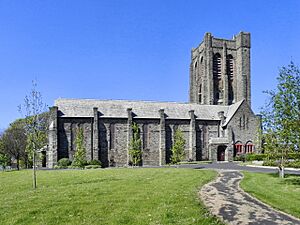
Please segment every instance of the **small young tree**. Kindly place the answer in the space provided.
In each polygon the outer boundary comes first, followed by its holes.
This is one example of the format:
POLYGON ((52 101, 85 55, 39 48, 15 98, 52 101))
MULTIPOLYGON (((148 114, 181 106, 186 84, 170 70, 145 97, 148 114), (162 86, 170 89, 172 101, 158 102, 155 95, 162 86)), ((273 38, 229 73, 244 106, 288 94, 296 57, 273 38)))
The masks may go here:
POLYGON ((84 145, 84 138, 83 129, 79 127, 76 133, 76 137, 75 141, 76 147, 76 151, 74 157, 74 159, 72 163, 72 166, 82 168, 86 165, 87 161, 86 160, 86 151, 84 145))
POLYGON ((142 153, 141 142, 139 128, 137 124, 135 123, 133 123, 132 127, 133 135, 132 139, 130 142, 130 146, 129 153, 131 160, 133 166, 136 166, 140 164, 142 160, 142 153))
POLYGON ((174 139, 174 143, 171 149, 172 154, 171 159, 172 164, 176 164, 180 162, 183 159, 184 155, 185 144, 186 142, 183 136, 182 130, 178 129, 175 131, 174 139))
POLYGON ((25 127, 27 138, 27 144, 28 142, 27 151, 32 155, 33 167, 33 186, 35 190, 37 186, 36 179, 36 158, 38 150, 45 146, 46 142, 45 136, 41 137, 42 131, 46 131, 44 126, 45 122, 45 117, 40 115, 46 111, 46 106, 43 102, 41 93, 37 89, 37 84, 34 80, 32 83, 32 89, 29 95, 25 95, 24 104, 19 106, 19 110, 21 114, 25 112, 25 127))
POLYGON ((263 109, 262 113, 263 119, 263 132, 264 146, 266 153, 278 156, 279 164, 279 176, 283 178, 284 176, 284 172, 285 162, 287 161, 288 153, 291 152, 300 150, 300 70, 292 61, 287 67, 283 67, 279 70, 279 74, 277 78, 278 83, 276 89, 271 91, 265 91, 270 96, 269 100, 263 109))

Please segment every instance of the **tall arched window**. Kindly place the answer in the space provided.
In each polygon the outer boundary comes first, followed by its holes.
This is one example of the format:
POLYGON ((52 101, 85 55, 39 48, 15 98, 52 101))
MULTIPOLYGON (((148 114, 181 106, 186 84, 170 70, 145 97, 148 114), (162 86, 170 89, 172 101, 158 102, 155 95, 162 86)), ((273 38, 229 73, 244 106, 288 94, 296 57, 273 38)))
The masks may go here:
POLYGON ((216 53, 213 58, 213 75, 214 93, 214 104, 219 104, 219 99, 220 101, 223 97, 222 86, 222 75, 221 71, 222 65, 221 55, 218 53, 216 53))
POLYGON ((232 104, 234 100, 234 96, 233 83, 234 76, 233 75, 233 68, 234 64, 233 66, 234 61, 232 55, 228 55, 227 57, 226 68, 228 79, 228 100, 229 104, 232 104))
POLYGON ((197 84, 199 88, 198 91, 199 91, 198 94, 198 103, 201 104, 202 104, 203 99, 202 88, 203 74, 204 70, 203 72, 203 56, 200 57, 199 71, 198 84, 197 84))
MULTIPOLYGON (((202 84, 200 83, 200 86, 199 86, 199 92, 198 95, 199 95, 199 103, 201 104, 202 103, 202 84)), ((201 81, 200 81, 201 82, 201 81)))

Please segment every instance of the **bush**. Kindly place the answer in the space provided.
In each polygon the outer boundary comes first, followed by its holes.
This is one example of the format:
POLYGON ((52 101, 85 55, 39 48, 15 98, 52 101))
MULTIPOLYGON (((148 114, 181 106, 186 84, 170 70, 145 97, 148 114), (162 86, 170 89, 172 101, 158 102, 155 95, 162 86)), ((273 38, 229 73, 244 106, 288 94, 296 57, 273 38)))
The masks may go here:
POLYGON ((86 168, 84 169, 97 169, 102 167, 99 165, 88 165, 84 167, 86 168))
POLYGON ((57 164, 57 165, 62 167, 65 168, 66 168, 71 165, 72 162, 67 158, 63 158, 59 160, 57 164))
POLYGON ((101 166, 101 162, 98 160, 95 159, 90 161, 89 160, 88 165, 97 165, 101 166))
MULTIPOLYGON (((249 154, 243 154, 236 156, 234 160, 239 161, 244 161, 242 160, 249 161, 269 161, 269 160, 273 161, 281 158, 282 154, 256 154, 253 153, 249 154)), ((300 154, 298 153, 289 153, 287 158, 289 159, 300 160, 300 154)))
POLYGON ((274 160, 268 160, 263 162, 263 166, 273 166, 277 167, 278 166, 278 162, 277 162, 274 160))
POLYGON ((243 154, 235 156, 234 161, 240 161, 245 162, 245 154, 243 154))
POLYGON ((258 161, 262 161, 269 156, 266 155, 268 154, 246 154, 245 159, 247 161, 256 161, 254 160, 258 161))
POLYGON ((286 164, 286 167, 299 168, 300 168, 300 160, 294 160, 296 161, 291 161, 286 164))
POLYGON ((185 152, 184 153, 185 148, 185 144, 186 142, 184 138, 183 133, 180 129, 178 129, 175 131, 174 138, 174 143, 171 149, 172 154, 171 157, 171 162, 172 164, 176 164, 180 162, 184 158, 185 152))
POLYGON ((52 168, 57 169, 63 169, 64 167, 57 165, 56 165, 52 168))

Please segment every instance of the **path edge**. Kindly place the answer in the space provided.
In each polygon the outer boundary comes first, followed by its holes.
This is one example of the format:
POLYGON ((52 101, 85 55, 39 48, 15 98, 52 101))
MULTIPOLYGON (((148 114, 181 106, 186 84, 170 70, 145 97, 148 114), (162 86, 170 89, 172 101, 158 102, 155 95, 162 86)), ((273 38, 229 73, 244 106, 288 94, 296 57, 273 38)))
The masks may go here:
POLYGON ((257 201, 263 205, 270 208, 275 211, 279 213, 283 214, 290 217, 295 220, 299 222, 300 225, 300 218, 298 218, 292 215, 275 208, 272 206, 260 200, 254 196, 253 196, 245 191, 241 188, 240 183, 244 178, 244 176, 243 172, 239 171, 238 171, 242 176, 242 180, 241 178, 238 182, 238 189, 239 189, 245 194, 252 199, 256 200, 257 201))
POLYGON ((210 184, 216 182, 216 181, 220 176, 221 175, 220 170, 212 169, 213 170, 217 172, 217 176, 211 181, 202 186, 200 190, 198 192, 198 196, 201 201, 204 205, 206 209, 209 213, 210 215, 214 216, 220 220, 223 224, 228 224, 223 218, 222 216, 217 215, 213 214, 212 210, 207 206, 203 198, 202 197, 203 195, 201 194, 203 190, 203 189, 205 186, 210 184))

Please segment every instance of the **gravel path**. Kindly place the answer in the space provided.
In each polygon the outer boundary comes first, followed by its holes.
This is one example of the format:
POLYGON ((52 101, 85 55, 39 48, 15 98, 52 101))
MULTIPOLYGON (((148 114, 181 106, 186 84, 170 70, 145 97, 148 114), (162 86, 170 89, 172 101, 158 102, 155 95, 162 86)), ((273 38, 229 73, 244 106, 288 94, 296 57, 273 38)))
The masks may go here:
POLYGON ((242 225, 246 224, 259 225, 283 225, 288 224, 295 225, 300 224, 300 220, 275 210, 265 204, 264 204, 247 194, 239 187, 239 183, 243 176, 239 171, 219 171, 219 175, 216 180, 203 186, 200 192, 200 195, 204 203, 213 214, 223 219, 225 223, 242 225))

